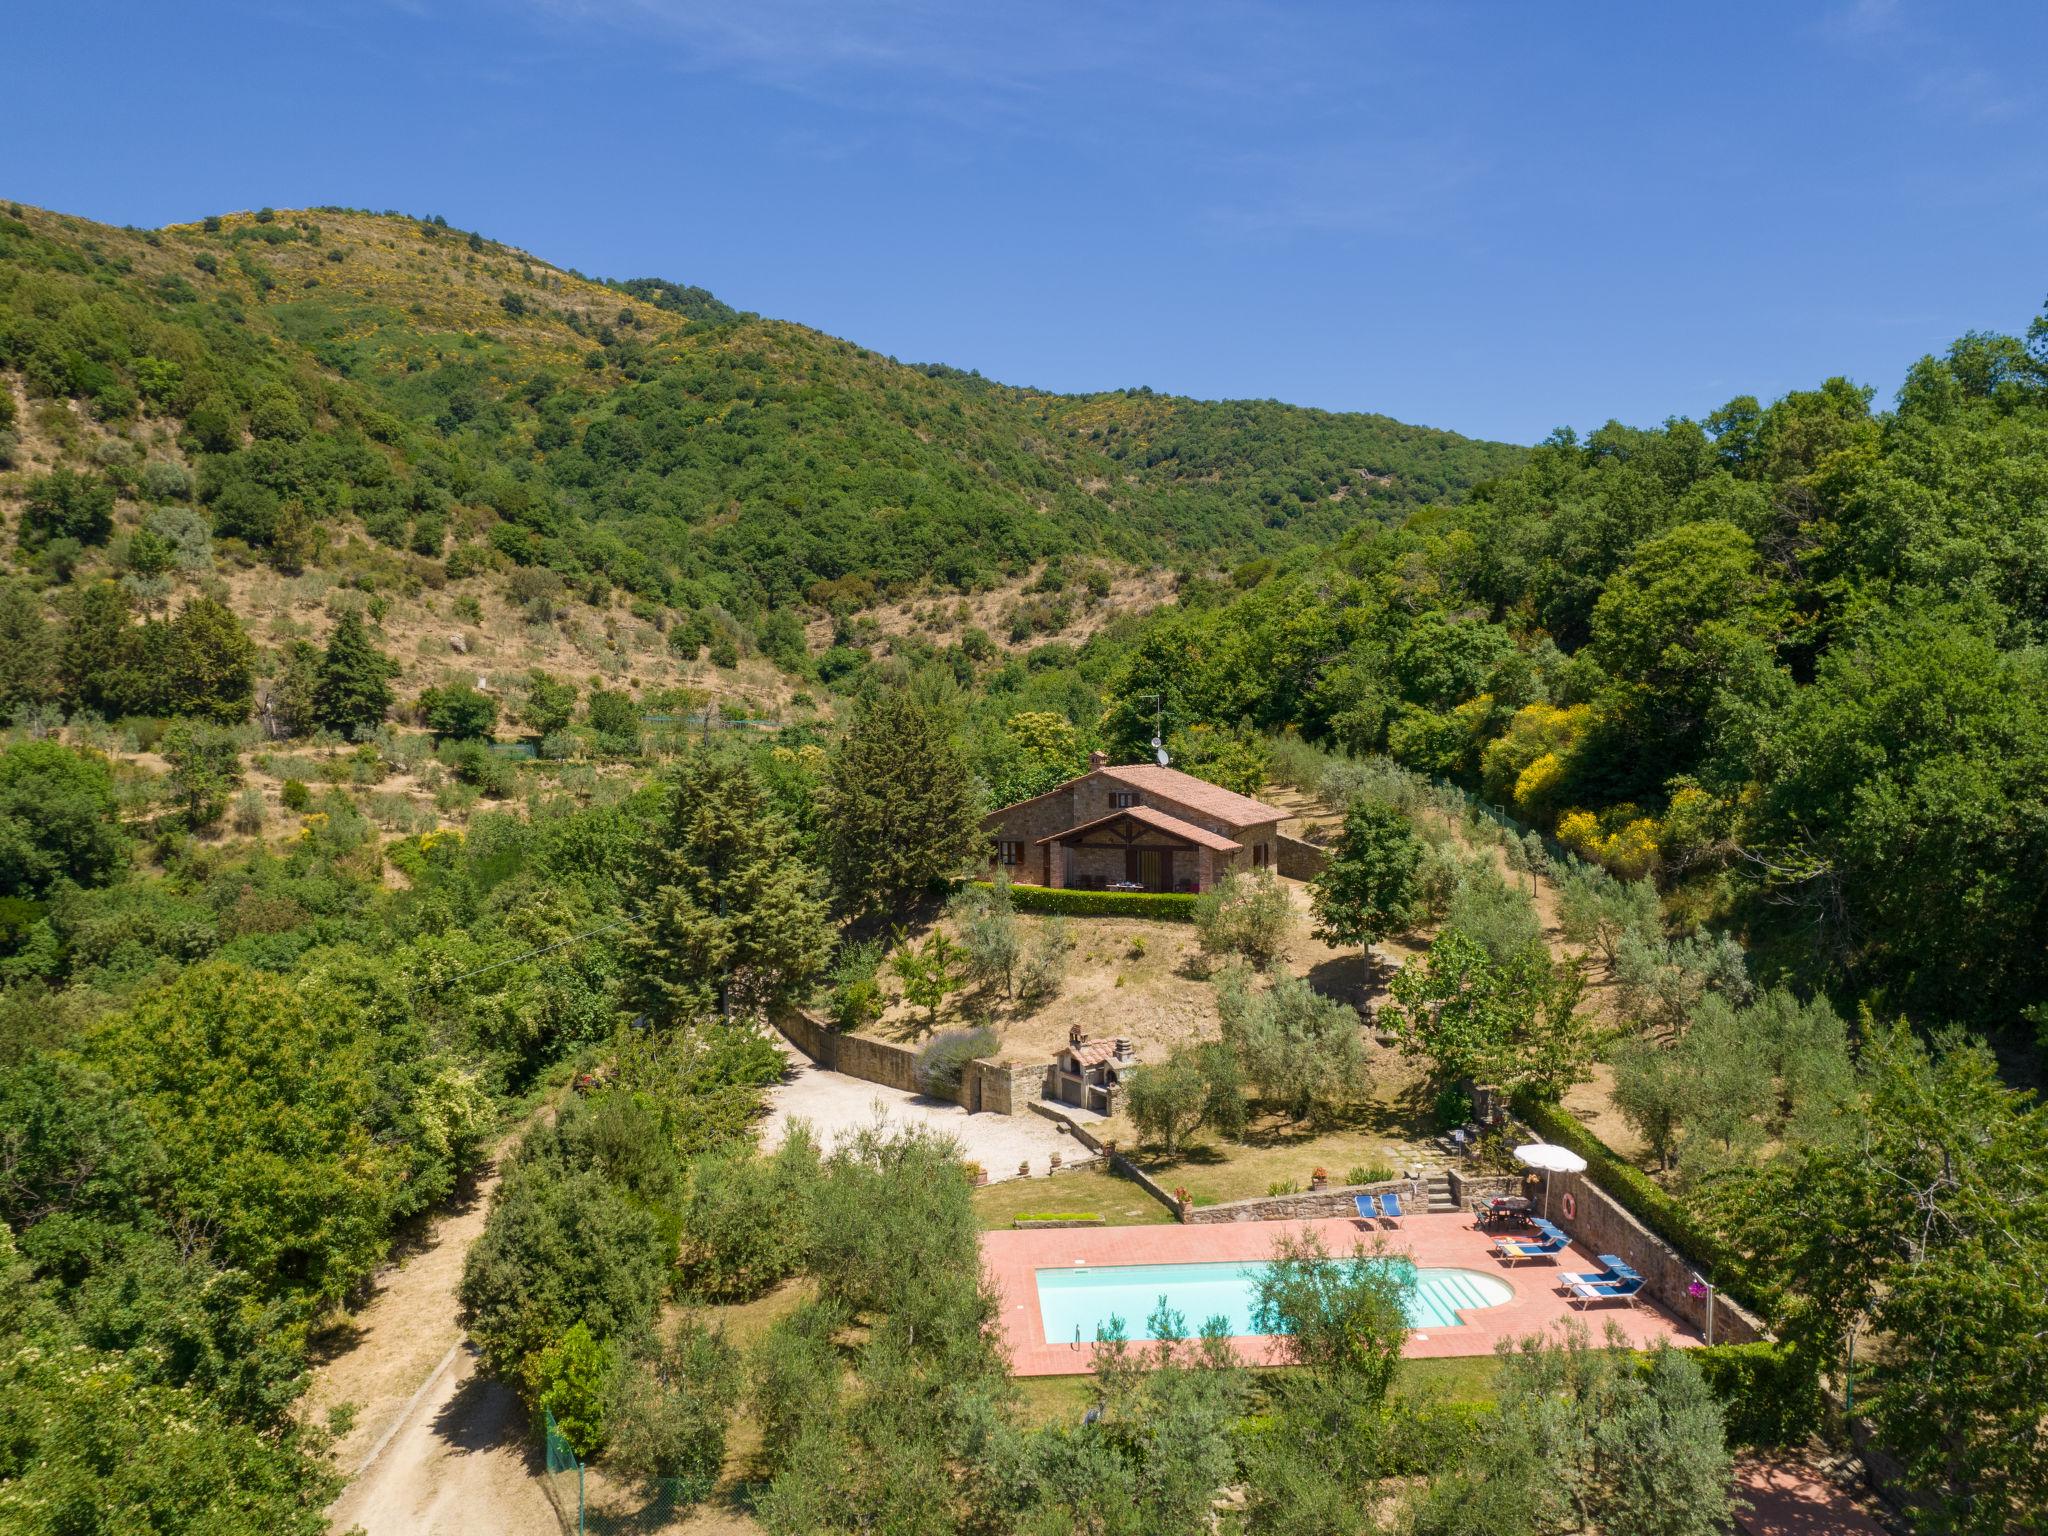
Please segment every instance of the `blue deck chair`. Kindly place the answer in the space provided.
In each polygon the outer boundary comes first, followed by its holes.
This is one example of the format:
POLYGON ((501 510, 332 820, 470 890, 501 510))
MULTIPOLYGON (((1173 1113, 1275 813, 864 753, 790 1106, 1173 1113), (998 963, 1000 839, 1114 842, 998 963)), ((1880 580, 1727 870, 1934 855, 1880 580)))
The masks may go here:
POLYGON ((1567 1298, 1573 1305, 1582 1307, 1597 1302, 1625 1300, 1632 1309, 1636 1306, 1635 1295, 1642 1290, 1645 1282, 1640 1275, 1631 1275, 1608 1285, 1575 1285, 1570 1288, 1567 1298))
POLYGON ((1388 1191, 1379 1196, 1380 1213, 1382 1221, 1390 1225, 1398 1225, 1404 1214, 1398 1192, 1388 1191))
POLYGON ((1507 1239, 1497 1240, 1493 1248, 1494 1253, 1505 1262, 1514 1263, 1536 1258, 1553 1256, 1567 1248, 1568 1242, 1562 1234, 1548 1235, 1539 1243, 1528 1243, 1507 1239))

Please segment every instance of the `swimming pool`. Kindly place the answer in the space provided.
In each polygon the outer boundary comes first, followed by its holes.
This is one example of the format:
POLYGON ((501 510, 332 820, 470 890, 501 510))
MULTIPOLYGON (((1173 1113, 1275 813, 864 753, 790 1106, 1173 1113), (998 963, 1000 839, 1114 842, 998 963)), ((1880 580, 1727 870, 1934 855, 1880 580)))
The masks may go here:
MULTIPOLYGON (((1183 1315, 1191 1333, 1212 1317, 1223 1316, 1233 1337, 1254 1335, 1252 1317, 1258 1277, 1267 1266, 1258 1262, 1206 1262, 1156 1265, 1041 1268, 1035 1272, 1045 1339, 1047 1343, 1092 1342, 1113 1316, 1123 1319, 1127 1337, 1146 1338, 1146 1321, 1163 1298, 1183 1315)), ((1405 1302, 1411 1329, 1460 1327, 1459 1312, 1501 1305, 1513 1298, 1513 1289, 1498 1276, 1463 1269, 1419 1268, 1405 1302)))

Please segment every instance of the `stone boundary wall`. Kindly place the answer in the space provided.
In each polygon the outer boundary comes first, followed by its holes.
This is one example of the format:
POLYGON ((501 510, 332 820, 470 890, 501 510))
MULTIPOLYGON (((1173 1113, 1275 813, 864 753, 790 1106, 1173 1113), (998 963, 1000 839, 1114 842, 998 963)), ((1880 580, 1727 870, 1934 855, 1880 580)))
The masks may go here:
POLYGON ((908 1047, 838 1032, 798 1009, 786 1009, 775 1015, 774 1024, 795 1047, 823 1068, 904 1092, 919 1093, 914 1072, 916 1052, 908 1047))
MULTIPOLYGON (((1705 1331, 1708 1300, 1691 1296, 1687 1291, 1696 1271, 1690 1260, 1652 1232, 1582 1172, 1546 1174, 1550 1218, 1566 1229, 1587 1251, 1617 1255, 1645 1276, 1645 1292, 1690 1326, 1705 1331), (1576 1210, 1568 1217, 1561 1208, 1569 1195, 1576 1210)), ((1723 1294, 1713 1296, 1714 1343, 1746 1343, 1766 1340, 1771 1336, 1762 1321, 1723 1294)))
MULTIPOLYGON (((823 1068, 903 1092, 920 1093, 915 1074, 916 1050, 912 1047, 839 1032, 800 1009, 782 1010, 772 1019, 777 1029, 802 1053, 823 1068)), ((1048 1064, 1025 1065, 979 1059, 967 1063, 954 1099, 970 1109, 1012 1115, 1025 1113, 1041 1092, 1048 1064)))
POLYGON ((1256 1197, 1204 1206, 1191 1206, 1183 1219, 1190 1224, 1216 1224, 1234 1222, 1323 1219, 1356 1215, 1354 1196, 1367 1193, 1380 1194, 1391 1192, 1401 1195, 1405 1212, 1419 1215, 1427 1202, 1420 1179, 1398 1179, 1363 1185, 1328 1186, 1324 1190, 1279 1196, 1256 1197))
POLYGON ((1276 862, 1279 873, 1285 877, 1305 880, 1313 878, 1321 872, 1328 860, 1327 851, 1317 845, 1284 833, 1276 833, 1276 862))

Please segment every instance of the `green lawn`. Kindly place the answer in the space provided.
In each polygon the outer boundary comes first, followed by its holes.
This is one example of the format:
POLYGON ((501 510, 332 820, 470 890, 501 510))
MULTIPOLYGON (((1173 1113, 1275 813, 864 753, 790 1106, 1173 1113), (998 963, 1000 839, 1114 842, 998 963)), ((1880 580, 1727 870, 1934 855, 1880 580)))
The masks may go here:
POLYGON ((1041 1214, 1097 1214, 1109 1225, 1155 1224, 1173 1220, 1170 1212, 1136 1183, 1109 1172, 1090 1169, 1043 1178, 1011 1179, 977 1188, 972 1196, 982 1230, 1008 1229, 1017 1216, 1041 1214))
POLYGON ((1152 1151, 1138 1159, 1141 1167, 1168 1189, 1185 1187, 1198 1205, 1269 1195, 1275 1185, 1284 1183, 1305 1190, 1316 1167, 1325 1169, 1332 1183, 1344 1183, 1353 1167, 1378 1171, 1379 1176, 1397 1176, 1403 1167, 1425 1159, 1415 1137, 1400 1126, 1381 1121, 1315 1133, 1272 1125, 1254 1126, 1244 1142, 1205 1141, 1191 1145, 1170 1161, 1152 1151))
MULTIPOLYGON (((1458 1402, 1489 1403, 1493 1397, 1493 1384, 1499 1368, 1497 1359, 1492 1354, 1470 1357, 1403 1360, 1394 1389, 1399 1396, 1458 1402)), ((1020 1416, 1026 1424, 1078 1423, 1094 1400, 1095 1383, 1092 1375, 1019 1378, 1015 1383, 1019 1393, 1020 1416)), ((1266 1368, 1251 1373, 1262 1387, 1282 1373, 1266 1368)))

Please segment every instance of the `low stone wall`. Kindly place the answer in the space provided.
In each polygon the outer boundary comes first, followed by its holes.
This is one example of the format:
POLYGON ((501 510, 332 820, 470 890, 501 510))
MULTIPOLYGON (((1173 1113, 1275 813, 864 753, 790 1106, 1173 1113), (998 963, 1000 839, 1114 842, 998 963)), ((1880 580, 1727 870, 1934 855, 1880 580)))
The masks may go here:
MULTIPOLYGON (((1582 1172, 1546 1174, 1549 1216, 1590 1253, 1617 1255, 1645 1277, 1645 1292, 1683 1321, 1705 1332, 1709 1301, 1688 1294, 1696 1270, 1675 1248, 1654 1234, 1582 1172), (1563 1208, 1568 1196, 1574 1208, 1568 1216, 1563 1208)), ((1756 1342, 1770 1337, 1763 1322, 1724 1295, 1712 1298, 1714 1343, 1756 1342)))
POLYGON ((1101 1227, 1107 1225, 1106 1218, 1100 1215, 1077 1216, 1070 1218, 1040 1219, 1019 1217, 1012 1221, 1013 1230, 1048 1230, 1101 1227))
POLYGON ((1381 1194, 1391 1192, 1399 1194, 1406 1212, 1419 1215, 1427 1204, 1420 1180, 1399 1179, 1364 1185, 1330 1186, 1320 1191, 1278 1196, 1256 1197, 1210 1205, 1190 1207, 1183 1219, 1191 1224, 1213 1224, 1234 1222, 1324 1219, 1357 1215, 1354 1197, 1366 1193, 1381 1194))
MULTIPOLYGON (((788 1009, 775 1016, 775 1025, 798 1050, 825 1069, 907 1093, 921 1093, 915 1074, 916 1048, 840 1032, 799 1009, 788 1009)), ((979 1060, 968 1062, 953 1098, 969 1109, 1012 1115, 1026 1113, 1042 1089, 1048 1065, 979 1060)))
POLYGON ((1524 1180, 1522 1176, 1511 1174, 1469 1173, 1454 1167, 1446 1170, 1452 1198, 1461 1210, 1472 1210, 1476 1203, 1499 1196, 1513 1196, 1523 1193, 1524 1180))
POLYGON ((1276 861, 1278 872, 1284 877, 1307 880, 1321 873, 1329 858, 1326 850, 1302 839, 1282 833, 1276 835, 1276 861))

